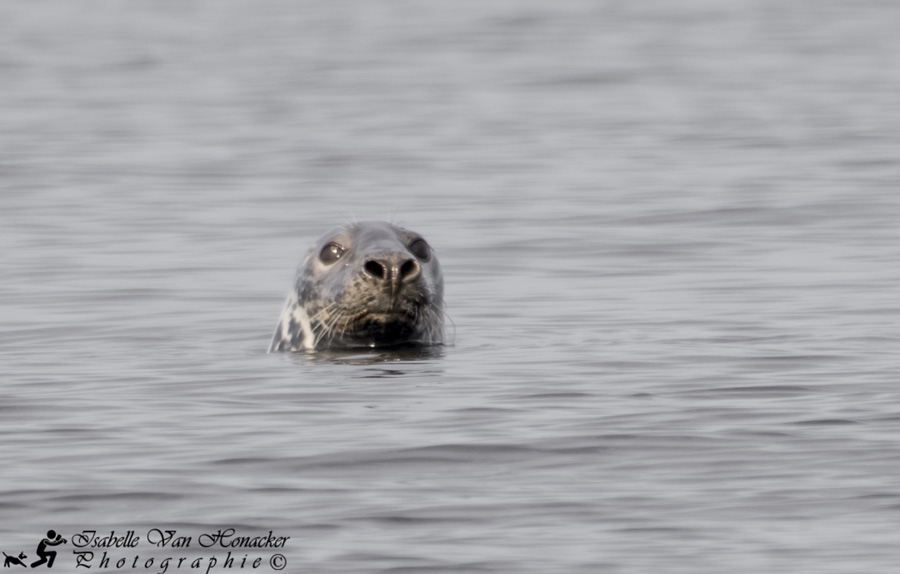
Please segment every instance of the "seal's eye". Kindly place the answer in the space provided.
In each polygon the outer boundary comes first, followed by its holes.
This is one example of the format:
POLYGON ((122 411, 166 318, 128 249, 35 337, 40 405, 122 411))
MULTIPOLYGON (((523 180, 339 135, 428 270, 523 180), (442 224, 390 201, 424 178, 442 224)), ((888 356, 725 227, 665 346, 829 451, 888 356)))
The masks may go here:
POLYGON ((431 253, 430 247, 424 239, 418 238, 411 243, 409 247, 410 251, 419 259, 423 261, 427 261, 430 259, 431 253))
POLYGON ((345 253, 345 248, 336 243, 331 242, 324 247, 320 253, 320 259, 324 264, 329 265, 334 263, 345 253))

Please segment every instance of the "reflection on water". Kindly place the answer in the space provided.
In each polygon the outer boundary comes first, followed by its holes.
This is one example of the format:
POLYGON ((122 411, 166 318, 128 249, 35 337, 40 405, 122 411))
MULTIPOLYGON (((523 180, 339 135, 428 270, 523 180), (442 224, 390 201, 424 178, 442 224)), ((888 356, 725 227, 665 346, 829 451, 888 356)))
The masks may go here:
MULTIPOLYGON (((93 5, 48 0, 0 4, 0 388, 0 550, 31 549, 51 527, 62 534, 176 528, 188 536, 232 526, 244 533, 289 535, 286 571, 330 572, 807 573, 894 571, 900 558, 896 542, 900 481, 897 471, 900 244, 900 132, 897 3, 800 0, 788 3, 733 1, 368 3, 364 2, 108 2, 93 5), (345 220, 385 219, 423 232, 441 260, 456 337, 445 347, 293 355, 264 353, 295 266, 316 236, 345 220)), ((56 567, 72 566, 69 546, 56 567)))
MULTIPOLYGON (((441 345, 406 344, 397 346, 365 350, 358 349, 348 350, 329 350, 288 353, 283 355, 289 360, 301 365, 323 364, 358 366, 373 366, 397 362, 433 362, 437 365, 445 353, 445 348, 441 345)), ((404 373, 385 370, 386 376, 404 373)))

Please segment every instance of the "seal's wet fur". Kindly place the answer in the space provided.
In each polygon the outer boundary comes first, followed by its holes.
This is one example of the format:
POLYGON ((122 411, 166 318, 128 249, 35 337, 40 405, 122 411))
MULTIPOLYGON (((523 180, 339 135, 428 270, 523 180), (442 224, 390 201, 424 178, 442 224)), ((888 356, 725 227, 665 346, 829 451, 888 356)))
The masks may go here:
POLYGON ((393 346, 408 344, 438 344, 443 342, 443 279, 436 255, 421 235, 385 222, 360 222, 337 228, 322 236, 307 254, 298 271, 293 291, 289 295, 269 348, 269 352, 393 346))

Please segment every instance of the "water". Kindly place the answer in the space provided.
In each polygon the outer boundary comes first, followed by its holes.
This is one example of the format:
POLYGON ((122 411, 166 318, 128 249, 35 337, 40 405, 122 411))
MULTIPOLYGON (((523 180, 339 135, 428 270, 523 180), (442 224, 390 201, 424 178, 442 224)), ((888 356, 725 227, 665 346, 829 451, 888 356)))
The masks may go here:
MULTIPOLYGON (((900 556, 895 539, 900 520, 899 266, 900 250, 900 135, 897 5, 884 2, 608 2, 311 3, 173 2, 9 2, 0 7, 0 352, 0 550, 34 559, 36 543, 52 527, 67 537, 54 569, 76 572, 72 536, 86 529, 119 534, 169 528, 194 539, 190 548, 110 549, 110 555, 158 559, 153 568, 93 564, 92 571, 159 572, 162 558, 223 556, 197 546, 200 535, 231 527, 242 535, 291 536, 281 551, 291 572, 837 573, 894 571, 900 556), (445 272, 454 344, 420 355, 362 354, 313 357, 264 354, 296 265, 316 236, 343 220, 389 219, 423 233, 436 250, 445 272)), ((273 550, 238 553, 269 558, 273 550)))

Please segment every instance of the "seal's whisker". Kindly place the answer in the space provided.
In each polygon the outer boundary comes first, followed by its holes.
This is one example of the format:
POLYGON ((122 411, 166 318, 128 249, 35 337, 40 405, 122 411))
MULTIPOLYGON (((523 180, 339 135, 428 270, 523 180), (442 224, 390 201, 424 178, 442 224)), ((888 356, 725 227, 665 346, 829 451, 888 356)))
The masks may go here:
MULTIPOLYGON (((323 322, 323 331, 321 340, 327 341, 330 346, 335 334, 335 327, 342 316, 343 311, 339 310, 337 312, 328 316, 323 322)), ((337 308, 337 305, 332 306, 337 308)))
POLYGON ((332 302, 314 315, 317 317, 316 328, 316 336, 312 346, 318 347, 320 342, 325 341, 330 341, 333 337, 334 328, 341 315, 338 302, 332 302), (337 308, 337 313, 334 312, 337 308))
POLYGON ((443 320, 443 311, 430 309, 429 311, 432 316, 432 320, 430 321, 431 327, 431 341, 436 343, 443 342, 443 331, 444 327, 443 320))
POLYGON ((328 344, 331 345, 339 331, 342 333, 344 329, 337 329, 337 325, 342 321, 344 317, 346 312, 344 310, 340 310, 329 324, 328 344))
POLYGON ((331 345, 338 331, 336 327, 342 319, 346 311, 339 307, 336 303, 332 308, 337 310, 328 317, 326 325, 327 329, 323 335, 323 340, 327 342, 327 345, 331 345))
POLYGON ((336 302, 332 302, 317 312, 312 316, 310 318, 311 321, 318 320, 322 314, 327 315, 338 306, 336 302))
POLYGON ((340 337, 340 341, 344 342, 343 341, 345 335, 347 331, 347 326, 349 325, 350 321, 354 319, 353 316, 347 313, 344 320, 341 330, 340 337))

